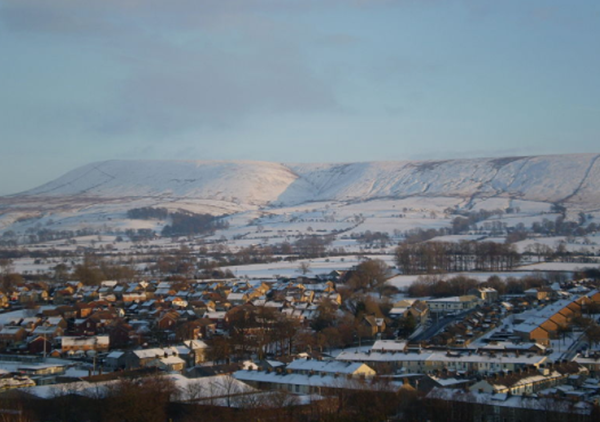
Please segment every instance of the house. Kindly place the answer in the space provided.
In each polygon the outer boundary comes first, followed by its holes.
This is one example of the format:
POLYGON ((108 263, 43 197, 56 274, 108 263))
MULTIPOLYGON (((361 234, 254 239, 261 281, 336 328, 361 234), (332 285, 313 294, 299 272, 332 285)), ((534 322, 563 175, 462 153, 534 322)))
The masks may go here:
POLYGON ((4 326, 0 331, 0 348, 6 348, 15 347, 23 343, 27 336, 27 332, 24 327, 18 326, 4 326))
POLYGON ((558 420, 591 421, 593 405, 589 403, 562 399, 513 395, 466 391, 462 389, 448 388, 433 388, 426 397, 424 403, 430 414, 428 415, 431 420, 443 420, 448 422, 485 421, 515 421, 544 422, 552 420, 558 420))
POLYGON ((474 384, 470 387, 470 391, 492 393, 499 393, 515 395, 529 395, 537 393, 542 390, 564 383, 570 376, 583 374, 587 375, 588 371, 586 368, 574 362, 561 362, 563 363, 552 364, 538 368, 532 366, 514 372, 498 375, 485 379, 474 384))
POLYGON ((89 317, 92 313, 94 309, 94 305, 90 303, 79 302, 74 305, 77 310, 78 318, 83 319, 89 317))
POLYGON ((379 333, 385 332, 386 324, 384 318, 377 318, 372 315, 367 315, 369 316, 364 316, 361 322, 361 326, 365 328, 369 334, 369 336, 374 336, 379 333))
MULTIPOLYGON (((75 307, 68 305, 60 305, 62 306, 57 306, 54 310, 48 311, 52 314, 47 316, 56 316, 60 315, 61 316, 65 319, 73 319, 77 317, 77 311, 75 307)), ((45 313, 47 311, 44 311, 44 315, 45 313)))
POLYGON ((147 366, 154 366, 165 371, 172 372, 182 372, 186 366, 186 362, 181 357, 174 355, 169 356, 156 359, 147 366))
POLYGON ((174 348, 170 348, 155 348, 126 351, 126 356, 124 357, 127 370, 128 369, 134 369, 151 366, 156 366, 152 364, 158 359, 170 356, 177 355, 177 350, 174 348))
POLYGON ((311 359, 295 359, 286 366, 287 373, 302 374, 336 374, 359 378, 372 377, 376 375, 375 371, 367 365, 363 363, 354 362, 326 361, 311 359))
POLYGON ((108 370, 113 371, 120 369, 126 369, 126 352, 116 350, 109 353, 104 360, 104 364, 108 370))
POLYGON ((53 303, 59 305, 75 302, 73 297, 75 289, 69 286, 56 291, 55 291, 53 295, 53 303))
POLYGON ((0 308, 5 308, 9 306, 9 303, 10 301, 8 296, 2 292, 0 292, 0 308))
POLYGON ((212 323, 216 324, 217 329, 222 329, 226 326, 228 319, 227 312, 221 311, 207 311, 203 316, 203 318, 209 319, 212 323))
POLYGON ((496 302, 499 298, 499 294, 497 290, 493 288, 489 287, 480 287, 476 289, 471 293, 477 296, 485 303, 488 304, 496 302))
POLYGON ((94 351, 99 352, 104 351, 108 351, 109 347, 109 336, 103 336, 77 337, 69 336, 65 336, 61 338, 61 347, 62 353, 70 353, 81 351, 81 352, 94 351))
POLYGON ((175 329, 175 336, 176 340, 180 341, 186 339, 195 339, 200 338, 201 334, 201 323, 197 322, 199 320, 193 320, 191 321, 180 321, 175 329))
POLYGON ((127 292, 122 294, 122 301, 126 303, 135 302, 143 302, 147 300, 147 296, 146 292, 127 292))
POLYGON ((63 329, 63 330, 67 328, 67 322, 63 317, 59 316, 49 316, 51 317, 47 317, 43 323, 43 325, 48 326, 57 326, 63 329))
POLYGON ((429 349, 408 349, 400 342, 397 349, 390 348, 386 344, 382 349, 381 342, 376 342, 368 352, 342 352, 335 358, 344 362, 358 362, 365 363, 377 370, 379 367, 392 368, 400 373, 425 373, 444 370, 460 372, 468 372, 482 374, 488 374, 511 371, 516 371, 532 365, 538 367, 547 361, 547 357, 530 353, 486 351, 482 350, 474 351, 450 350, 446 351, 429 349))
POLYGON ((481 299, 473 295, 467 295, 465 296, 458 296, 435 299, 430 299, 426 301, 429 308, 432 313, 441 313, 445 314, 450 313, 458 313, 473 309, 483 303, 481 299))
POLYGON ((250 300, 250 296, 245 292, 231 292, 227 297, 227 301, 228 301, 234 306, 242 305, 250 300))
POLYGON ((98 333, 99 321, 95 319, 89 318, 83 319, 76 319, 73 324, 73 329, 72 334, 79 336, 89 336, 94 335, 98 333))
POLYGON ((514 333, 518 335, 525 341, 534 341, 548 346, 550 339, 558 338, 558 333, 569 325, 571 319, 579 314, 581 307, 577 300, 563 299, 547 305, 539 309, 531 310, 515 316, 513 321, 515 325, 513 328, 514 333))
POLYGON ((600 351, 596 351, 598 352, 588 353, 584 355, 579 355, 581 354, 576 355, 573 361, 580 365, 585 366, 590 372, 594 376, 600 376, 600 351))
POLYGON ((109 336, 110 340, 111 347, 118 348, 125 347, 131 344, 135 344, 136 340, 139 340, 139 336, 134 329, 133 326, 123 321, 117 321, 106 329, 109 336))
POLYGON ((43 354, 45 355, 49 353, 53 350, 53 343, 44 336, 38 336, 30 340, 28 344, 28 350, 29 354, 43 354))
POLYGON ((30 377, 37 385, 42 385, 55 384, 58 377, 63 376, 66 372, 66 365, 60 364, 31 364, 29 365, 22 365, 17 368, 20 374, 30 377))
POLYGON ((36 328, 36 327, 42 323, 42 319, 38 317, 25 317, 27 318, 23 318, 19 325, 23 327, 29 332, 30 332, 36 328))
POLYGON ((544 300, 548 300, 556 298, 556 292, 548 287, 541 287, 529 289, 524 292, 526 296, 532 299, 540 301, 544 300))
POLYGON ((405 317, 412 316, 417 324, 421 324, 425 322, 429 317, 429 307, 425 301, 414 299, 405 299, 398 302, 394 303, 392 308, 390 312, 390 317, 405 317))
MULTIPOLYGON (((266 369, 266 371, 251 369, 237 371, 232 375, 237 379, 257 388, 263 389, 282 390, 298 394, 327 394, 342 389, 364 389, 377 390, 382 385, 376 382, 375 371, 363 364, 348 364, 332 361, 324 361, 300 359, 294 361, 285 368, 266 369)), ((386 392, 391 388, 399 389, 403 386, 392 383, 385 383, 386 392)))
POLYGON ((207 366, 195 366, 191 368, 186 371, 186 377, 191 378, 202 378, 211 377, 219 375, 230 375, 237 371, 241 369, 240 364, 236 363, 226 364, 207 366))
POLYGON ((187 340, 182 342, 182 345, 176 346, 177 352, 180 357, 185 360, 188 368, 206 361, 206 357, 208 349, 208 345, 204 342, 200 340, 187 340))
POLYGON ((57 325, 44 325, 36 327, 31 334, 34 336, 39 336, 43 337, 47 339, 51 342, 64 334, 63 328, 57 325))
POLYGON ((156 323, 157 328, 161 330, 170 331, 174 330, 177 324, 179 318, 179 314, 175 311, 169 311, 157 318, 156 323))

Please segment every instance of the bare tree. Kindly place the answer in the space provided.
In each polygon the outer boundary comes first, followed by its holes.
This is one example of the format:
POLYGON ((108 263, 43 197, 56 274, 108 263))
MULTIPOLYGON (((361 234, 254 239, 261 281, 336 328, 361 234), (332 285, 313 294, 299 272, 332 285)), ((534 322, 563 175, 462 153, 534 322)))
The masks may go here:
POLYGON ((310 266, 311 266, 310 262, 308 261, 301 261, 298 267, 298 271, 305 275, 309 272, 311 272, 310 266))
POLYGON ((370 292, 371 291, 381 291, 381 289, 390 276, 390 269, 384 261, 377 259, 366 261, 358 265, 354 273, 349 280, 349 284, 352 289, 356 291, 370 292))

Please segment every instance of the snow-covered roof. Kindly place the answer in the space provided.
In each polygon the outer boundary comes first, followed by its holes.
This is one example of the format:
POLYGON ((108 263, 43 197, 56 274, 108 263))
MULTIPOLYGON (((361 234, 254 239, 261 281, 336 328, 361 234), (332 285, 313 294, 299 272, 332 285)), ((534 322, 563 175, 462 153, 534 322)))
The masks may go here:
POLYGON ((177 356, 169 356, 160 359, 160 362, 166 365, 174 365, 185 364, 185 361, 177 356))
POLYGON ((195 350, 200 349, 204 349, 208 348, 208 346, 204 341, 195 339, 197 340, 187 340, 183 341, 184 345, 190 349, 195 350))
POLYGON ((494 394, 474 392, 471 391, 467 392, 461 389, 437 388, 436 386, 427 396, 428 399, 436 399, 448 401, 453 401, 482 404, 513 408, 519 408, 541 410, 551 410, 557 412, 587 414, 591 413, 592 405, 587 403, 575 409, 570 400, 558 400, 554 398, 539 398, 502 394, 494 394))
POLYGON ((63 347, 66 346, 80 346, 92 344, 93 345, 109 345, 109 336, 103 336, 81 337, 70 337, 66 336, 61 339, 63 347))
POLYGON ((357 362, 325 361, 306 359, 296 359, 286 366, 288 370, 297 371, 312 371, 322 373, 354 374, 364 364, 357 362))
MULTIPOLYGON (((247 382, 256 382, 289 385, 297 385, 311 387, 326 387, 337 388, 360 389, 364 389, 366 385, 354 379, 350 380, 343 376, 337 376, 334 374, 328 374, 324 373, 318 374, 282 373, 263 371, 241 370, 232 374, 236 379, 247 382)), ((387 389, 390 385, 397 388, 401 388, 401 384, 392 382, 386 385, 387 389)), ((369 385, 369 388, 377 389, 377 386, 369 385)))

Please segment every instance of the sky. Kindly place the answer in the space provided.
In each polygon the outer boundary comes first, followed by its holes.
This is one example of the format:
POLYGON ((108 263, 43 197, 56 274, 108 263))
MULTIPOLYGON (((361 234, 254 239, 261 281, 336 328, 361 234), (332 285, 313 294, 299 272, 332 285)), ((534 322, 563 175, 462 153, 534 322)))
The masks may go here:
POLYGON ((115 159, 257 160, 283 162, 339 162, 409 160, 600 152, 600 2, 594 0, 88 0, 0 0, 0 195, 16 193, 43 184, 79 166, 96 161, 115 159))

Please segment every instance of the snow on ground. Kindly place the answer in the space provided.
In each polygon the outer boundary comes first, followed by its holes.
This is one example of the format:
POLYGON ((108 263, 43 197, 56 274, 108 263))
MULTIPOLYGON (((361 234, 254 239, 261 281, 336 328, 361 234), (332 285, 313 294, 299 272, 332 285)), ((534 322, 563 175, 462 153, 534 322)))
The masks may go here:
POLYGON ((457 243, 461 241, 468 241, 487 240, 485 235, 448 235, 444 236, 439 236, 429 240, 432 242, 450 242, 457 243))
MULTIPOLYGON (((297 277, 303 274, 299 269, 301 262, 308 262, 310 270, 308 276, 313 276, 319 274, 327 274, 335 270, 347 270, 358 264, 364 260, 355 256, 347 256, 343 257, 334 257, 305 260, 299 260, 290 262, 286 261, 266 264, 258 264, 222 267, 231 270, 236 277, 245 277, 253 279, 287 277, 297 277)), ((364 258, 381 259, 390 266, 394 265, 393 257, 389 256, 372 255, 364 258)))
POLYGON ((385 232, 389 233, 400 232, 404 232, 408 230, 420 228, 424 229, 433 228, 445 228, 450 226, 449 220, 443 219, 434 219, 423 216, 419 218, 402 218, 380 217, 372 215, 365 217, 365 221, 345 234, 350 235, 357 235, 366 232, 367 230, 373 232, 385 232))
POLYGON ((500 210, 504 210, 510 206, 510 198, 490 198, 479 201, 475 202, 475 203, 470 209, 471 211, 490 210, 494 210, 498 209, 500 210))
POLYGON ((585 268, 600 268, 600 264, 588 263, 576 263, 554 262, 542 262, 523 266, 519 267, 519 270, 540 271, 561 271, 570 272, 579 270, 585 268))
POLYGON ((31 258, 22 258, 16 259, 13 262, 14 271, 20 274, 36 274, 48 272, 51 268, 63 262, 62 259, 39 260, 31 258))
POLYGON ((600 240, 597 236, 588 236, 587 241, 582 237, 572 239, 564 236, 555 236, 551 237, 537 237, 532 239, 528 239, 515 243, 519 252, 525 252, 527 248, 538 243, 549 247, 555 249, 559 244, 563 243, 569 252, 578 252, 582 250, 595 252, 600 250, 599 242, 600 240))

